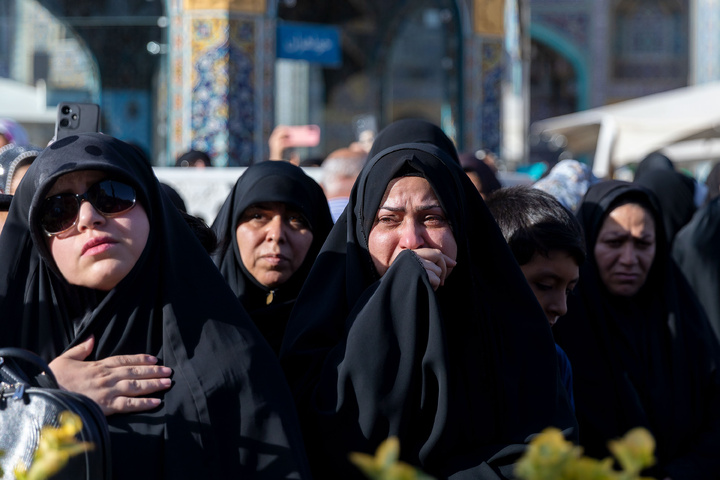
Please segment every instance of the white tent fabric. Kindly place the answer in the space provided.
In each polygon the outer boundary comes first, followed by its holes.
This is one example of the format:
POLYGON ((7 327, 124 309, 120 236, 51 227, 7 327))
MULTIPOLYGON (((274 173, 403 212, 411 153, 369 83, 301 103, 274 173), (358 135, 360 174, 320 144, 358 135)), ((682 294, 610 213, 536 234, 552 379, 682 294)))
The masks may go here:
POLYGON ((612 168, 639 161, 648 154, 667 146, 694 139, 720 138, 720 81, 706 84, 681 88, 571 114, 551 118, 535 122, 531 128, 533 133, 564 136, 567 140, 567 150, 576 155, 594 152, 593 171, 599 178, 608 176, 612 168))
POLYGON ((4 78, 0 78, 0 93, 3 99, 0 103, 0 117, 4 117, 11 118, 20 123, 31 123, 54 124, 56 116, 56 108, 47 108, 46 101, 46 92, 44 84, 41 82, 37 87, 28 85, 4 78))

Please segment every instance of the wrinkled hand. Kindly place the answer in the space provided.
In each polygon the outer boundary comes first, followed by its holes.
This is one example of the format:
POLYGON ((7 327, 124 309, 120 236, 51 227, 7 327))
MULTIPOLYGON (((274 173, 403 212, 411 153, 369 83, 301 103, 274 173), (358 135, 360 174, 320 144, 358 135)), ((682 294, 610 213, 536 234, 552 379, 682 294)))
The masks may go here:
POLYGON ((84 394, 96 402, 106 416, 114 414, 144 411, 157 407, 162 401, 158 398, 139 398, 139 397, 168 389, 171 385, 172 370, 168 367, 156 365, 158 359, 150 355, 119 355, 96 361, 85 361, 94 348, 94 337, 90 337, 82 343, 70 349, 56 358, 49 364, 58 381, 59 385, 67 390, 84 394))
POLYGON ((450 257, 442 253, 439 249, 431 248, 419 248, 412 251, 417 254, 427 273, 432 287, 435 291, 445 283, 445 279, 449 276, 454 266, 458 263, 450 257))

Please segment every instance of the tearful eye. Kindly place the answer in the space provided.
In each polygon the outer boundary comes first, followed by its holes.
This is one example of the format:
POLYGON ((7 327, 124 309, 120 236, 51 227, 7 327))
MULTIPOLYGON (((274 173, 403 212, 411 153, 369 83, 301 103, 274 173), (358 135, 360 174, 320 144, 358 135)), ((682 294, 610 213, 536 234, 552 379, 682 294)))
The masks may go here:
POLYGON ((376 221, 376 223, 381 224, 389 225, 397 222, 398 221, 397 217, 389 215, 382 215, 384 216, 379 216, 376 221))
POLYGON ((438 215, 433 215, 426 217, 426 223, 430 225, 437 226, 442 226, 446 225, 447 221, 445 217, 438 215))
POLYGON ((301 215, 291 215, 288 219, 289 223, 294 227, 299 228, 309 228, 309 222, 301 215))

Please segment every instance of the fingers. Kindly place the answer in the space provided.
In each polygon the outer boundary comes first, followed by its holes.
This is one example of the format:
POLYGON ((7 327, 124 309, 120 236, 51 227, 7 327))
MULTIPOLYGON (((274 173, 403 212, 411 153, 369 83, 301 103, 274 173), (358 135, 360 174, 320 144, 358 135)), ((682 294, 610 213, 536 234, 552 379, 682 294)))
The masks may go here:
POLYGON ((81 343, 69 349, 60 356, 66 358, 74 360, 85 360, 89 356, 92 351, 94 347, 94 336, 91 335, 90 337, 81 343))
POLYGON ((106 406, 101 405, 101 408, 106 416, 107 416, 117 413, 135 413, 150 410, 155 408, 161 404, 161 400, 156 398, 145 398, 123 397, 115 397, 111 403, 106 406))
POLYGON ((57 378, 60 385, 68 390, 81 393, 89 397, 99 405, 105 415, 143 411, 157 407, 162 401, 158 398, 143 398, 149 395, 166 390, 171 387, 172 368, 157 365, 158 359, 151 355, 123 355, 110 357, 95 361, 84 361, 92 350, 94 342, 92 337, 86 341, 53 360, 50 365, 57 378))
POLYGON ((153 379, 141 380, 137 379, 131 380, 126 379, 121 381, 116 384, 115 389, 118 393, 120 397, 134 397, 143 396, 162 391, 168 389, 171 385, 173 381, 169 378, 161 378, 157 379, 153 379))
POLYGON ((109 357, 98 361, 98 363, 111 368, 128 366, 129 367, 147 365, 157 365, 158 359, 152 355, 138 354, 136 355, 121 355, 109 357))
POLYGON ((144 397, 167 389, 172 385, 171 379, 167 378, 162 379, 142 380, 124 380, 120 381, 111 388, 101 389, 97 390, 98 395, 92 398, 96 401, 106 416, 121 413, 139 412, 155 408, 161 404, 161 398, 144 397))
POLYGON ((145 395, 169 388, 172 383, 171 377, 172 369, 165 367, 142 368, 132 367, 134 368, 96 369, 94 383, 97 388, 111 390, 115 391, 119 394, 136 396, 145 395))
POLYGON ((439 249, 427 248, 420 248, 413 251, 417 254, 426 270, 433 289, 435 290, 444 284, 445 280, 457 263, 454 259, 442 253, 439 249))

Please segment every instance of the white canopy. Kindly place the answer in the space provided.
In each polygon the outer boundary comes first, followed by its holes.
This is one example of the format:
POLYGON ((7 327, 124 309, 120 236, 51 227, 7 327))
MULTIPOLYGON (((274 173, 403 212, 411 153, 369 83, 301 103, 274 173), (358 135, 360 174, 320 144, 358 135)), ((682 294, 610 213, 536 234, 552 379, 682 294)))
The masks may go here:
POLYGON ((25 128, 32 144, 44 147, 52 137, 56 115, 56 107, 47 107, 47 98, 45 85, 44 81, 39 81, 37 86, 28 85, 5 78, 0 78, 0 118, 9 118, 14 120, 25 128))
POLYGON ((4 117, 11 118, 20 123, 33 123, 54 124, 56 113, 55 108, 48 108, 46 104, 46 91, 43 81, 37 87, 28 85, 5 78, 0 78, 0 91, 3 100, 0 103, 0 117, 4 117))
MULTIPOLYGON (((706 84, 681 88, 575 113, 537 121, 532 126, 532 132, 540 134, 563 135, 567 140, 567 150, 576 155, 594 152, 593 171, 599 177, 609 176, 611 164, 613 168, 634 162, 638 162, 648 154, 678 143, 690 140, 720 138, 720 81, 706 84)), ((671 157, 672 160, 683 160, 671 157)))

